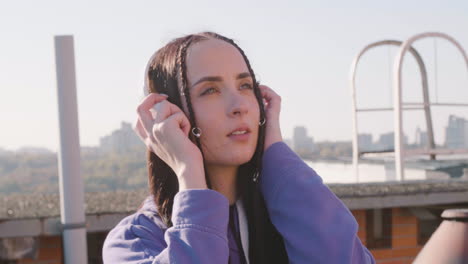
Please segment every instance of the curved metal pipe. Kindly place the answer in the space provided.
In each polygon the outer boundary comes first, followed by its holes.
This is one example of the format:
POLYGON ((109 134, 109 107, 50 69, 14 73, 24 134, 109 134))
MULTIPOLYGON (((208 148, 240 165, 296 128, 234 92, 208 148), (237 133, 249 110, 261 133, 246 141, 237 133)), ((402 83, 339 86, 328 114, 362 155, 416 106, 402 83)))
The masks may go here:
MULTIPOLYGON (((373 48, 386 45, 400 46, 403 42, 398 40, 384 40, 372 43, 363 48, 354 59, 351 67, 350 76, 350 83, 352 98, 352 109, 353 114, 352 118, 353 122, 353 137, 352 141, 353 145, 353 165, 354 171, 357 181, 359 181, 359 174, 358 163, 359 155, 358 140, 357 117, 357 109, 356 94, 355 79, 356 69, 361 57, 368 51, 373 48)), ((420 70, 421 76, 426 122, 428 133, 428 145, 429 149, 435 148, 432 121, 430 109, 427 75, 426 68, 421 56, 412 46, 409 50, 416 60, 420 70)))
POLYGON ((395 167, 397 179, 404 180, 403 159, 404 152, 403 145, 403 139, 402 106, 401 77, 403 60, 407 51, 412 49, 412 44, 417 40, 430 37, 436 37, 446 39, 457 47, 465 60, 468 70, 468 57, 462 46, 454 39, 445 33, 435 32, 424 33, 418 34, 408 39, 401 45, 395 60, 394 67, 394 124, 396 133, 395 134, 395 167))

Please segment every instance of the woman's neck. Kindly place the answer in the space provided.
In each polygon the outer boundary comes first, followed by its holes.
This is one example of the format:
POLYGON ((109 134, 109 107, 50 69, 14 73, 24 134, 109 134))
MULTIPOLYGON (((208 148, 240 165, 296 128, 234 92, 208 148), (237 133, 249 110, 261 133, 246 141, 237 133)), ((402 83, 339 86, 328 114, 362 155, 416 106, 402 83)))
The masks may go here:
POLYGON ((238 166, 230 167, 232 166, 211 166, 207 165, 206 168, 211 186, 212 189, 219 192, 225 196, 229 200, 229 204, 232 205, 236 202, 238 198, 237 183, 237 176, 238 166))

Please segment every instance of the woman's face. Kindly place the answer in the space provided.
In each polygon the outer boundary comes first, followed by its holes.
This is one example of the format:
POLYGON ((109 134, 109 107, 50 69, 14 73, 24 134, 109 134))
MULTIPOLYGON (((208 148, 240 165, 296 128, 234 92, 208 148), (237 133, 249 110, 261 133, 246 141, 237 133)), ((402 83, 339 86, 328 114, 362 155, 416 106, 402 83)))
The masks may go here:
MULTIPOLYGON (((252 157, 256 149, 259 127, 259 107, 253 89, 253 82, 243 57, 235 47, 224 41, 215 39, 208 39, 193 44, 187 49, 186 66, 186 73, 191 100, 197 124, 202 131, 200 139, 205 159, 206 165, 219 165, 223 166, 240 165, 249 161, 252 157)), ((185 99, 181 98, 186 112, 185 99)))

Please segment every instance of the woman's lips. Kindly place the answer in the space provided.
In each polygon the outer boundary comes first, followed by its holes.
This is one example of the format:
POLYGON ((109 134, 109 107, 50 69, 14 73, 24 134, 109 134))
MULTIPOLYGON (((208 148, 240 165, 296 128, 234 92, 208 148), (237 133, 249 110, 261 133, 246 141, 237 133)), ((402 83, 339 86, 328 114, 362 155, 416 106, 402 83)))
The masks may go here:
POLYGON ((250 132, 247 132, 243 134, 232 134, 228 135, 229 138, 235 141, 240 141, 238 142, 246 141, 248 140, 250 136, 250 132))

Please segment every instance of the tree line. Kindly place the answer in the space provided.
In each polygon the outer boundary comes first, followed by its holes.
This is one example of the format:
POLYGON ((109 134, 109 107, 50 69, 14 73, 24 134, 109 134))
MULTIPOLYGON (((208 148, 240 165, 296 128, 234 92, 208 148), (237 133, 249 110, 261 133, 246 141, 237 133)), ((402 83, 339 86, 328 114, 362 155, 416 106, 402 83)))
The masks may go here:
MULTIPOLYGON (((110 152, 104 153, 97 151, 84 151, 81 155, 81 174, 84 181, 85 191, 89 192, 144 188, 147 184, 146 153, 144 148, 136 147, 134 149, 125 153, 114 153, 110 152)), ((0 193, 4 194, 19 193, 53 193, 58 192, 58 162, 56 153, 14 153, 13 152, 0 154, 0 193)))
MULTIPOLYGON (((122 190, 127 190, 141 188, 145 188, 147 184, 146 150, 144 146, 139 145, 122 152, 112 151, 104 152, 97 148, 84 148, 81 152, 81 174, 84 180, 85 192, 91 192, 122 190)), ((58 192, 58 167, 57 154, 52 152, 48 153, 6 152, 0 154, 0 194, 23 193, 53 193, 58 192)), ((311 160, 318 158, 332 159, 338 157, 351 156, 352 151, 350 142, 322 142, 316 144, 316 149, 312 152, 298 153, 302 158, 311 160)))

